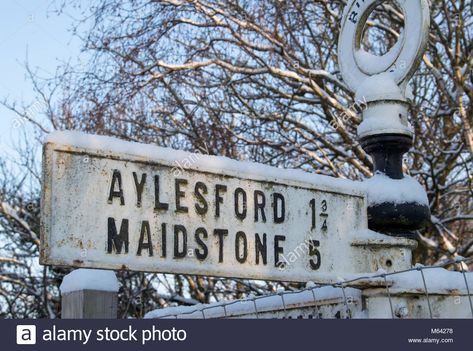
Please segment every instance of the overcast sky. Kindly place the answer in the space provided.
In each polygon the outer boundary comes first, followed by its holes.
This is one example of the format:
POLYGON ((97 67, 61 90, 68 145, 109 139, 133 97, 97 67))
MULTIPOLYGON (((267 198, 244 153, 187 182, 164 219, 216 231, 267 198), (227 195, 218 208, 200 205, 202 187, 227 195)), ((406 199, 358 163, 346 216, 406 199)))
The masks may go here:
MULTIPOLYGON (((57 67, 61 62, 73 59, 79 54, 80 44, 69 31, 73 21, 72 16, 78 16, 73 9, 68 9, 66 14, 59 16, 54 12, 57 8, 53 0, 1 0, 0 8, 0 98, 31 104, 36 100, 31 84, 26 79, 25 63, 27 56, 30 65, 42 76, 47 77, 53 75, 57 67)), ((18 140, 18 136, 21 128, 13 128, 16 115, 0 105, 0 145, 3 153, 12 154, 12 148, 18 140)))

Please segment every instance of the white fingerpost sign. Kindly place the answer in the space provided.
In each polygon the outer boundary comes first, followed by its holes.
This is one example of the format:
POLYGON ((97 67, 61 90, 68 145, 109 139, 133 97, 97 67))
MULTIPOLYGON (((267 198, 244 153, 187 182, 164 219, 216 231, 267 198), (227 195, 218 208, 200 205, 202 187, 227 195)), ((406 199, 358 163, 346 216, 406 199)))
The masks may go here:
MULTIPOLYGON (((334 281, 340 276, 370 271, 380 267, 369 262, 363 237, 374 241, 376 233, 367 231, 367 218, 364 192, 357 187, 357 183, 298 171, 285 170, 252 163, 123 141, 107 137, 70 132, 50 134, 44 146, 41 248, 41 264, 189 274, 290 281, 334 281)), ((382 237, 384 244, 392 239, 382 237)))

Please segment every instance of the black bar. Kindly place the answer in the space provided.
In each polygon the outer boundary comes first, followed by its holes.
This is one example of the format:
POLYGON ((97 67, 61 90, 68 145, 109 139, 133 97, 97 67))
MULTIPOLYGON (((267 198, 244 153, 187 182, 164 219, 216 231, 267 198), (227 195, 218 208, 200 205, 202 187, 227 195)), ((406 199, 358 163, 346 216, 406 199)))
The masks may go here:
MULTIPOLYGON (((80 350, 125 350, 223 350, 227 351, 262 350, 302 350, 306 349, 317 350, 417 350, 471 350, 471 335, 473 320, 216 320, 149 320, 45 320, 0 320, 0 328, 2 336, 2 350, 48 350, 65 350, 69 351, 80 350), (44 341, 43 337, 54 327, 58 330, 90 330, 91 335, 86 345, 81 341, 44 341), (137 341, 97 341, 98 330, 102 330, 102 335, 106 337, 105 328, 116 331, 112 336, 131 327, 137 341), (34 325, 36 329, 36 345, 17 345, 17 325, 34 325), (161 332, 161 337, 170 336, 172 330, 184 330, 186 338, 182 341, 177 341, 178 335, 174 333, 175 341, 151 340, 143 344, 143 330, 147 337, 154 327, 161 332), (426 338, 453 341, 452 343, 425 343, 426 338), (409 343, 409 339, 421 340, 421 343, 409 343), (443 330, 447 333, 437 333, 443 330)), ((128 339, 128 332, 124 332, 123 336, 128 339)), ((184 333, 180 332, 179 337, 183 337, 184 333)))

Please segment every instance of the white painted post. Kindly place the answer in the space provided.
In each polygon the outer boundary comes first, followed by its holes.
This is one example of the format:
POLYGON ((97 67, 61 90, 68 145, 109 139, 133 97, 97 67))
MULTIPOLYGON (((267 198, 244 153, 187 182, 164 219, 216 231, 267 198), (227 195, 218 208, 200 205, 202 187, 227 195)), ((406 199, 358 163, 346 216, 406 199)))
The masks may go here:
POLYGON ((117 319, 117 314, 118 290, 119 284, 114 272, 110 271, 87 269, 78 269, 65 276, 60 287, 62 303, 62 310, 61 315, 62 319, 117 319))

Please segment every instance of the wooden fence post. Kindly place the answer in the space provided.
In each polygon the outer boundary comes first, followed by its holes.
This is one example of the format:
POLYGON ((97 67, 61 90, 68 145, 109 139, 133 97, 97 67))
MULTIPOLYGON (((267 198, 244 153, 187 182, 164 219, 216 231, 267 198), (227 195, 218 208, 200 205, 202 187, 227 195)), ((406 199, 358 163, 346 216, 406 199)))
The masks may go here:
POLYGON ((62 306, 61 319, 117 319, 118 289, 118 281, 113 271, 108 271, 85 269, 78 269, 65 276, 61 288, 61 300, 62 306))

